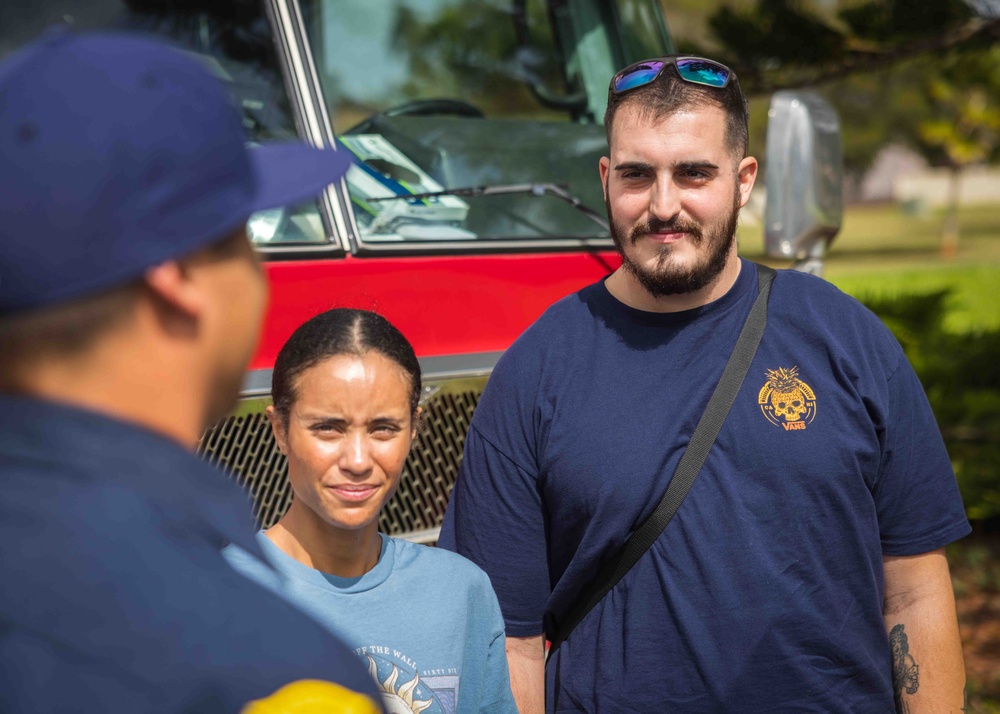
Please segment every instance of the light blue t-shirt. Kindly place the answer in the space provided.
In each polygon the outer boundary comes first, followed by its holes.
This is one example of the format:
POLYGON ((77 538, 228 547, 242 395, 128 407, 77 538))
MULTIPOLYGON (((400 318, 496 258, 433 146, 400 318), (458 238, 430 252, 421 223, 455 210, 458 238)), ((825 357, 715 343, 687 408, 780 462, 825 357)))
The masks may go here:
POLYGON ((308 567, 283 552, 262 532, 256 537, 270 566, 232 544, 222 552, 233 568, 280 594, 333 631, 356 652, 376 682, 387 712, 446 714, 477 712, 504 713, 517 711, 511 691, 505 648, 504 626, 495 593, 486 574, 471 562, 453 553, 381 535, 382 547, 378 563, 372 570, 358 578, 340 578, 308 567))

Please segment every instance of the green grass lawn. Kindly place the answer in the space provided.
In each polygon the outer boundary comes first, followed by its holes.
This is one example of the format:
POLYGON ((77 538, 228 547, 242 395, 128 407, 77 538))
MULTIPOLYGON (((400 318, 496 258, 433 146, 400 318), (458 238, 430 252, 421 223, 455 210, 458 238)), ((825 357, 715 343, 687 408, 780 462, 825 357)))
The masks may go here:
POLYGON ((1000 261, 992 264, 973 264, 965 266, 945 265, 938 267, 908 268, 886 272, 843 271, 831 270, 828 279, 846 292, 860 299, 870 298, 885 299, 909 293, 926 293, 949 290, 947 301, 948 312, 944 320, 944 328, 951 332, 970 332, 1000 329, 1000 302, 997 298, 997 287, 1000 282, 1000 261))
MULTIPOLYGON (((849 207, 845 212, 843 228, 829 250, 823 277, 858 299, 895 297, 900 295, 950 290, 945 326, 949 331, 962 332, 1000 329, 1000 299, 997 294, 1000 287, 1000 204, 963 207, 960 213, 961 234, 958 254, 951 260, 941 258, 939 252, 942 218, 940 211, 911 216, 894 205, 849 207)), ((754 260, 764 260, 762 229, 756 226, 741 227, 741 253, 754 260)), ((787 267, 788 263, 764 259, 775 267, 787 267)))

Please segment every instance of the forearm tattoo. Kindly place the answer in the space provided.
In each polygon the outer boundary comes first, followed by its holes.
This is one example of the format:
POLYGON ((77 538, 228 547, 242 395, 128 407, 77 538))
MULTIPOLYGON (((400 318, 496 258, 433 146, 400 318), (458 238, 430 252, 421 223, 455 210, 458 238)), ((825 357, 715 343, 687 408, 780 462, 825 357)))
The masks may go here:
POLYGON ((889 633, 889 639, 892 656, 894 694, 896 709, 899 714, 908 714, 910 708, 903 698, 903 692, 913 695, 919 689, 918 666, 909 652, 908 639, 902 624, 896 624, 889 633))

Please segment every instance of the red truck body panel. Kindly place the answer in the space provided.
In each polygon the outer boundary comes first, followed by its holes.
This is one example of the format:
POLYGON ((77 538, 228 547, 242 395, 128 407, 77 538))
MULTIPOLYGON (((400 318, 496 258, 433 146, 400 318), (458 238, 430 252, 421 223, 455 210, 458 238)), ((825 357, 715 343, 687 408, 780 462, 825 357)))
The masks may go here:
POLYGON ((614 251, 488 255, 450 255, 407 257, 346 257, 331 259, 272 262, 265 264, 271 287, 271 298, 260 345, 250 369, 272 369, 278 351, 297 326, 320 312, 336 307, 353 307, 378 311, 403 332, 413 345, 419 358, 505 350, 550 304, 613 271, 621 262, 614 251))

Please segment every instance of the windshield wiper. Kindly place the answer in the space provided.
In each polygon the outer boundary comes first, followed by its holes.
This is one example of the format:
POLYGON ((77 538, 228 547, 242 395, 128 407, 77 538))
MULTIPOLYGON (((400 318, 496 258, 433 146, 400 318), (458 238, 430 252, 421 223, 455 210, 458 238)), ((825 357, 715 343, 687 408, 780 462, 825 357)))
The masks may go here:
POLYGON ((549 195, 567 202, 597 224, 605 231, 610 232, 610 228, 605 218, 595 211, 583 204, 581 200, 567 191, 568 186, 564 184, 546 183, 527 183, 523 184, 489 185, 447 189, 439 191, 381 197, 365 198, 368 202, 382 201, 419 199, 446 196, 471 197, 491 195, 522 194, 537 196, 549 195))

